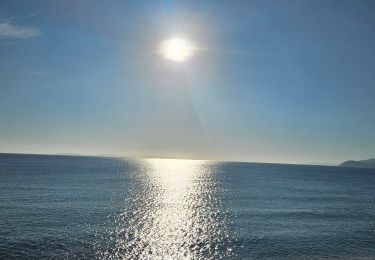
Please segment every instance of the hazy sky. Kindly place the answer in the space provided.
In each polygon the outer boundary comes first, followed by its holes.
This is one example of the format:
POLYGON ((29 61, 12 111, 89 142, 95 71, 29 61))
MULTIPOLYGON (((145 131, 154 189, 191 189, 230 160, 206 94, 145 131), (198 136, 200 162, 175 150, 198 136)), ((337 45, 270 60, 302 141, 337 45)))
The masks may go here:
POLYGON ((202 1, 37 1, 0 0, 0 152, 106 154, 140 156, 163 156, 272 162, 312 163, 316 162, 333 163, 348 159, 361 159, 375 156, 375 1, 316 0, 202 1), (175 36, 182 36, 196 43, 200 50, 186 63, 176 63, 163 60, 157 51, 161 42, 175 36))

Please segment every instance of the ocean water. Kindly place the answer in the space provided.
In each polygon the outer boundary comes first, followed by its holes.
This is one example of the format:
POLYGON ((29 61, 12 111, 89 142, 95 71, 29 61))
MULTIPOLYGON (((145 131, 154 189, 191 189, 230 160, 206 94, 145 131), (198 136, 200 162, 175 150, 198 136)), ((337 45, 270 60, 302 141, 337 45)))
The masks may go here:
POLYGON ((332 167, 271 164, 237 163, 161 159, 130 159, 64 156, 12 155, 2 154, 0 158, 0 259, 229 259, 375 259, 375 169, 363 169, 332 167))

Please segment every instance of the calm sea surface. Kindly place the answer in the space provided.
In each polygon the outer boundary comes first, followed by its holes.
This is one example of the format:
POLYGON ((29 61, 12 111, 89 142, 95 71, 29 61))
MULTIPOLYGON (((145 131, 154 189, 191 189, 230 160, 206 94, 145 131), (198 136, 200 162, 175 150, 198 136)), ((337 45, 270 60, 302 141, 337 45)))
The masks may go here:
POLYGON ((0 259, 67 259, 76 258, 93 259, 299 259, 344 258, 375 259, 375 170, 332 167, 218 162, 159 159, 121 159, 90 157, 22 155, 4 155, 0 156, 0 259))

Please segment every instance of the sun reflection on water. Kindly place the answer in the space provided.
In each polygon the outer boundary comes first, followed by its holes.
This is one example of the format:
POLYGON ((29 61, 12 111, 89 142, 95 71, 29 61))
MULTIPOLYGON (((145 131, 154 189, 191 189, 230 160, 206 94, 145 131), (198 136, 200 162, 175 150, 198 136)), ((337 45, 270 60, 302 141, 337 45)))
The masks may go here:
POLYGON ((214 168, 204 161, 167 159, 147 159, 132 177, 134 184, 130 195, 125 203, 125 209, 115 220, 117 226, 112 235, 114 242, 112 249, 102 254, 100 258, 115 259, 203 259, 217 259, 230 254, 232 249, 230 247, 226 215, 221 202, 222 190, 219 183, 215 178, 214 168))

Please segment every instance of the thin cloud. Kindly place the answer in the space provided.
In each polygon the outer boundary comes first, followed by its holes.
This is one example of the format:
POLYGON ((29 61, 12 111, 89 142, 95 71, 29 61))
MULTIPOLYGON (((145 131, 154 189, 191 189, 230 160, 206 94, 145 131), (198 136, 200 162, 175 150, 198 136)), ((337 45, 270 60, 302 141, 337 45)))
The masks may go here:
POLYGON ((36 11, 22 17, 21 18, 22 20, 27 19, 31 17, 37 16, 38 15, 44 12, 44 10, 39 10, 37 11, 36 11))
POLYGON ((0 22, 0 39, 3 38, 13 38, 17 39, 33 37, 39 35, 41 32, 39 28, 31 26, 22 26, 14 25, 8 20, 0 22))

